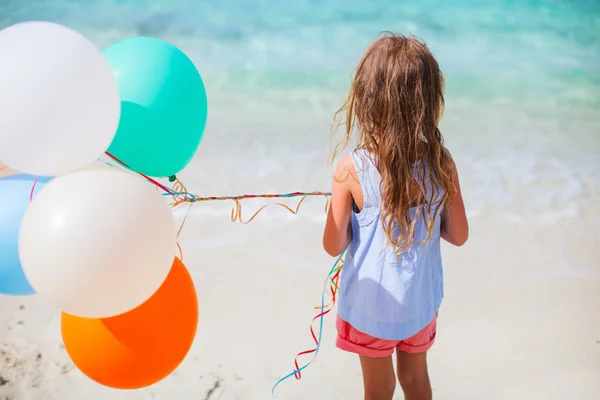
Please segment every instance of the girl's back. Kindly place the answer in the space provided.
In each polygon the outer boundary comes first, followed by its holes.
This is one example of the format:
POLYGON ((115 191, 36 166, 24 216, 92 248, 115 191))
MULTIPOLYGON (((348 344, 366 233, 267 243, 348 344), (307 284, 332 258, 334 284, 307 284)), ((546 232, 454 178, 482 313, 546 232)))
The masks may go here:
POLYGON ((325 250, 332 256, 337 256, 347 249, 340 285, 337 327, 338 332, 337 347, 360 355, 366 399, 392 399, 395 385, 391 356, 396 351, 399 379, 407 399, 430 400, 431 394, 425 354, 435 339, 437 313, 443 298, 443 278, 440 245, 441 238, 460 247, 468 238, 468 227, 455 164, 445 147, 438 125, 444 110, 443 77, 436 61, 425 45, 417 40, 398 35, 385 35, 372 44, 359 63, 347 101, 336 116, 345 115, 346 137, 334 154, 334 159, 349 142, 356 129, 359 146, 340 160, 333 181, 332 198, 323 240, 325 250))
MULTIPOLYGON (((424 219, 416 217, 424 214, 427 203, 410 207, 410 218, 415 221, 413 244, 398 255, 394 246, 390 245, 384 228, 385 224, 382 218, 380 185, 381 177, 370 154, 363 149, 358 149, 351 154, 352 160, 351 170, 357 179, 351 184, 361 191, 360 207, 353 207, 351 222, 352 238, 348 248, 341 279, 338 312, 339 316, 359 330, 375 337, 392 340, 401 340, 416 334, 432 320, 441 303, 443 295, 443 281, 440 245, 440 213, 434 208, 435 217, 431 234, 424 219)), ((433 191, 426 167, 420 162, 415 162, 413 171, 416 177, 421 169, 425 169, 426 181, 417 187, 428 199, 433 191)), ((433 203, 435 208, 441 207, 437 198, 433 203)))

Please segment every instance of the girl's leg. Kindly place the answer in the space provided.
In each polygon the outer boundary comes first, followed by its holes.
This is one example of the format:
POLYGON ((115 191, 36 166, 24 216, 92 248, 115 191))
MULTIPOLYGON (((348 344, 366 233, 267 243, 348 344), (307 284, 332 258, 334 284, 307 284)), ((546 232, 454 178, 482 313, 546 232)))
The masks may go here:
POLYGON ((408 353, 397 349, 397 373, 399 381, 404 393, 405 400, 432 400, 432 390, 429 378, 427 365, 426 352, 416 353, 408 353))
POLYGON ((370 357, 359 355, 362 369, 364 386, 365 400, 392 400, 396 384, 392 360, 392 356, 382 357, 370 357))

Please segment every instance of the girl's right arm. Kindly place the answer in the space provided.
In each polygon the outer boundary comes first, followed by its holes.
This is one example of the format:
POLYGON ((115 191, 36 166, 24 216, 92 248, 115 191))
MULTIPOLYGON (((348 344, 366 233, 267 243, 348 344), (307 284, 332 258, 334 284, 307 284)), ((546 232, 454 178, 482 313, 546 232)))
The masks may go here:
POLYGON ((455 166, 453 180, 456 191, 454 195, 446 205, 441 215, 441 237, 448 242, 456 246, 461 246, 467 241, 469 234, 469 228, 459 182, 458 173, 455 166))

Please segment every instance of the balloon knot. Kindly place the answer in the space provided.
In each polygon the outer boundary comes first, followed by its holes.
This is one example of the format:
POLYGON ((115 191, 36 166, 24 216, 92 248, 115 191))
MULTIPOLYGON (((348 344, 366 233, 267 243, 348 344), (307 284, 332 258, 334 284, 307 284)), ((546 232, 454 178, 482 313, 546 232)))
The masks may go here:
POLYGON ((173 176, 169 176, 168 180, 170 181, 168 182, 172 182, 171 183, 176 181, 177 179, 176 175, 171 175, 173 176))

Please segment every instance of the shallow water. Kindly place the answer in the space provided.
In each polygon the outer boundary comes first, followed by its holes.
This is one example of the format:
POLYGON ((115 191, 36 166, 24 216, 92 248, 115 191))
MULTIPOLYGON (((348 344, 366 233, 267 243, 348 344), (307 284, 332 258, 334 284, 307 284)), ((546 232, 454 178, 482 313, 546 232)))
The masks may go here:
MULTIPOLYGON (((600 30, 600 3, 596 1, 522 0, 390 1, 301 0, 290 2, 263 0, 248 2, 240 0, 214 1, 182 0, 163 2, 151 0, 100 0, 93 3, 82 0, 5 0, 0 6, 0 27, 31 19, 52 20, 78 29, 101 47, 130 36, 149 35, 168 40, 189 53, 204 77, 209 95, 209 121, 205 139, 193 163, 181 175, 191 192, 201 195, 328 190, 330 173, 328 161, 331 115, 339 107, 348 88, 353 67, 370 41, 381 31, 388 30, 417 35, 426 41, 443 67, 447 82, 447 109, 441 128, 457 161, 470 217, 497 216, 551 225, 581 217, 594 227, 600 223, 600 30)), ((307 204, 308 210, 296 218, 321 222, 321 202, 307 204)), ((210 216, 215 207, 204 205, 193 212, 210 216)), ((264 218, 282 218, 277 212, 264 218)))

